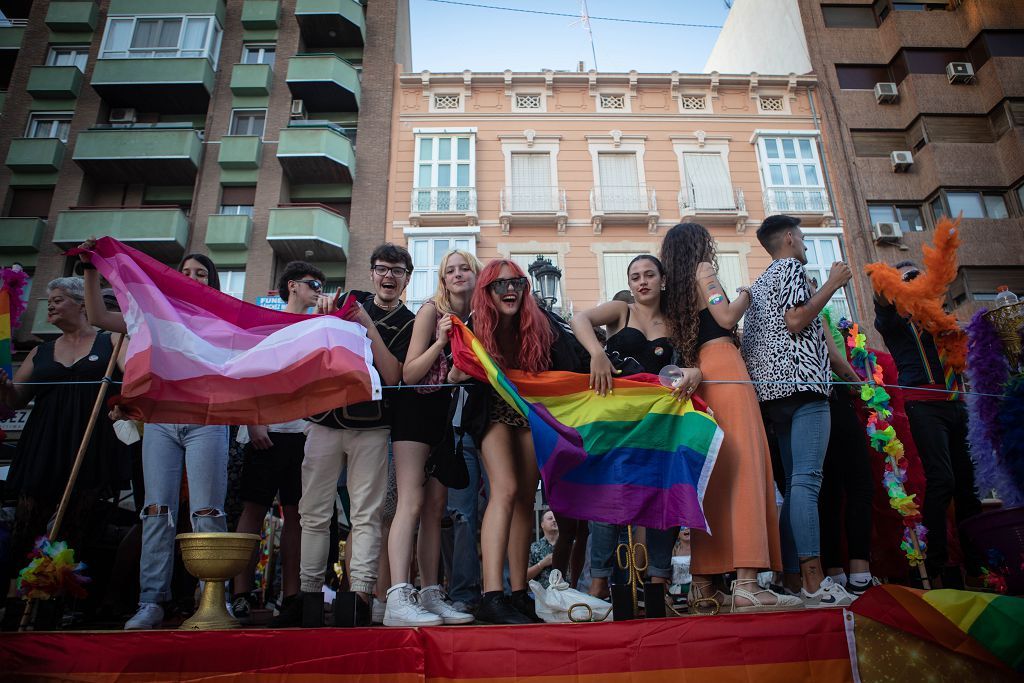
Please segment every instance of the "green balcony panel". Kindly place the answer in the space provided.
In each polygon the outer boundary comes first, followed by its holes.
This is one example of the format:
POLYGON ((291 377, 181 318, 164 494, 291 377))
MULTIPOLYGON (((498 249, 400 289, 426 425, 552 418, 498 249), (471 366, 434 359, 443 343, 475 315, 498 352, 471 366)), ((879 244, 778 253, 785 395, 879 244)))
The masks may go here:
POLYGON ((244 0, 242 11, 241 22, 244 28, 248 30, 272 30, 278 28, 280 9, 280 0, 244 0))
POLYGON ((179 207, 153 208, 82 209, 59 212, 53 239, 54 244, 63 249, 75 247, 89 237, 111 236, 164 262, 174 262, 183 256, 189 233, 189 223, 186 214, 179 207))
POLYGON ((91 32, 95 30, 99 14, 97 4, 91 0, 65 1, 54 1, 50 3, 45 19, 45 23, 52 32, 91 32))
POLYGON ((249 169, 258 169, 262 153, 262 140, 257 136, 226 136, 221 139, 218 162, 222 169, 240 170, 249 169))
POLYGON ((365 41, 365 15, 363 5, 357 0, 297 0, 295 14, 305 44, 309 47, 362 47, 365 41))
POLYGON ((25 30, 25 26, 0 26, 0 50, 16 50, 20 48, 25 30))
POLYGON ((226 13, 224 0, 111 0, 107 15, 114 15, 215 15, 222 27, 224 26, 226 13))
POLYGON ((57 138, 16 138, 11 141, 7 158, 5 164, 14 172, 45 173, 59 171, 65 154, 66 143, 57 138))
POLYGON ((194 184, 202 153, 202 145, 198 131, 188 128, 114 128, 110 129, 92 129, 80 132, 76 142, 73 159, 88 174, 101 178, 108 183, 150 183, 158 185, 190 185, 194 184))
POLYGON ((92 86, 111 107, 132 107, 145 111, 158 111, 165 114, 185 114, 206 113, 214 83, 214 72, 211 64, 206 58, 150 58, 146 59, 101 59, 96 61, 91 82, 92 86))
POLYGON ((302 205, 270 209, 267 238, 273 250, 286 260, 320 260, 331 261, 346 260, 349 247, 349 232, 345 218, 339 214, 324 207, 313 205, 302 205), (312 252, 311 256, 306 252, 312 252))
POLYGON ((26 88, 29 94, 38 99, 73 99, 78 97, 84 76, 76 66, 37 66, 32 66, 26 88))
POLYGON ((240 97, 249 96, 264 96, 270 93, 272 78, 272 70, 269 64, 235 64, 232 69, 230 87, 233 94, 240 97))
POLYGON ((332 54, 316 54, 314 55, 296 55, 289 60, 286 80, 293 97, 304 100, 307 110, 315 112, 342 112, 359 111, 360 87, 357 70, 349 63, 332 54))
POLYGON ((43 234, 46 224, 44 219, 32 217, 2 217, 0 221, 0 254, 6 254, 11 253, 15 254, 34 253, 38 252, 42 243, 43 234))
POLYGON ((252 226, 252 218, 245 215, 227 215, 215 214, 209 216, 207 225, 206 244, 212 250, 234 250, 247 249, 250 241, 252 226))
POLYGON ((348 137, 326 124, 318 125, 306 125, 289 127, 280 131, 277 155, 283 169, 293 184, 319 184, 352 183, 355 173, 355 154, 354 149, 348 137))

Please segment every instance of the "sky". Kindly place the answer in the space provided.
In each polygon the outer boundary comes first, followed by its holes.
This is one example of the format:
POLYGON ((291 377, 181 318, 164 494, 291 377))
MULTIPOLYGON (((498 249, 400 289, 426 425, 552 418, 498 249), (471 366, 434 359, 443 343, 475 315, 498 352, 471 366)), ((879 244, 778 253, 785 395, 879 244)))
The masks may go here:
MULTIPOLYGON (((507 68, 515 71, 576 70, 578 61, 585 61, 584 71, 594 67, 594 58, 585 27, 571 17, 498 10, 467 6, 471 4, 580 15, 581 0, 457 0, 468 4, 451 4, 434 0, 410 0, 413 64, 411 71, 460 72, 464 70, 501 72, 507 68)), ((725 0, 587 0, 598 69, 605 72, 701 72, 719 32, 718 28, 633 23, 601 20, 596 17, 721 26, 728 13, 725 0)))

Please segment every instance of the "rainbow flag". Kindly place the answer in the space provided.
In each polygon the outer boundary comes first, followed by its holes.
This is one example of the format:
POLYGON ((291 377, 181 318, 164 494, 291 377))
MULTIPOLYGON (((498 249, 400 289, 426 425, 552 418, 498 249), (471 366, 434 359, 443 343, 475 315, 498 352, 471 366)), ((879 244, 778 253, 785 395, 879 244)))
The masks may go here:
POLYGON ((523 373, 502 371, 466 326, 456 319, 451 338, 455 366, 489 385, 530 423, 536 456, 550 505, 556 512, 575 518, 617 524, 635 524, 662 529, 678 525, 710 531, 702 510, 703 497, 724 434, 710 415, 695 408, 692 402, 679 402, 650 374, 614 380, 614 393, 601 398, 589 388, 589 375, 565 372, 523 373))
POLYGON ((946 589, 925 591, 889 584, 869 590, 849 608, 859 616, 864 616, 937 644, 948 650, 1001 668, 1024 672, 1024 599, 996 594, 946 589))
POLYGON ((270 424, 297 419, 342 406, 381 398, 380 379, 372 364, 370 342, 361 326, 334 316, 297 315, 258 307, 196 282, 108 236, 97 241, 91 261, 114 289, 130 334, 120 405, 129 417, 149 422, 202 424, 270 424))
POLYGON ((11 339, 12 333, 10 303, 11 303, 9 291, 5 288, 0 288, 0 367, 6 372, 7 376, 13 380, 12 363, 11 339))

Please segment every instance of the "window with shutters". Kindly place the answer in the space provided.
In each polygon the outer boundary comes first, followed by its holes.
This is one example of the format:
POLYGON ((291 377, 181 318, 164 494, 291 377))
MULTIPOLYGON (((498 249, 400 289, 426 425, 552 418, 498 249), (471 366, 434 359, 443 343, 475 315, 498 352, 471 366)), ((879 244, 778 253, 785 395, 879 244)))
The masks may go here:
POLYGON ((69 46, 51 47, 48 54, 46 64, 48 66, 75 66, 84 73, 86 69, 89 53, 89 46, 84 45, 82 46, 69 46))
POLYGON ((852 89, 865 90, 873 90, 876 84, 880 82, 893 82, 894 78, 888 65, 860 65, 838 64, 835 67, 839 88, 846 90, 852 89))
POLYGON ((924 220, 919 206, 886 204, 870 204, 868 208, 871 221, 874 226, 880 223, 897 223, 903 232, 924 231, 924 220))
POLYGON ((475 208, 475 159, 475 136, 471 134, 454 135, 417 135, 413 205, 414 210, 421 212, 466 212, 475 208))
POLYGON ((994 142, 997 138, 986 115, 925 115, 921 117, 924 123, 925 133, 928 142, 946 142, 977 143, 994 142))
POLYGON ((57 138, 66 143, 69 135, 72 113, 68 112, 55 113, 48 112, 46 113, 35 113, 30 115, 25 137, 32 138, 57 138))
POLYGON ((432 235, 419 238, 409 238, 409 250, 412 256, 414 267, 406 297, 409 308, 415 311, 426 301, 432 298, 437 291, 439 266, 445 253, 454 248, 476 254, 476 239, 470 235, 432 235))
POLYGON ((876 28, 878 24, 875 12, 871 6, 829 5, 822 5, 822 12, 825 26, 829 28, 876 28))
MULTIPOLYGON (((538 282, 529 274, 529 266, 534 263, 539 255, 547 259, 557 267, 562 268, 559 261, 559 255, 556 253, 540 253, 534 252, 524 253, 511 252, 508 257, 519 266, 531 279, 531 288, 534 293, 540 291, 538 282)), ((552 307, 561 310, 564 298, 562 281, 560 281, 556 299, 552 307)))
POLYGON ((623 93, 600 93, 597 97, 597 108, 598 112, 629 112, 628 96, 623 93))
POLYGON ((758 153, 765 196, 765 213, 829 212, 830 208, 824 186, 817 146, 813 137, 758 137, 758 153))
POLYGON ((205 58, 211 61, 215 68, 223 30, 215 16, 178 15, 174 16, 131 16, 115 15, 108 18, 99 55, 99 59, 170 58, 205 58))
POLYGON ((510 160, 511 164, 511 181, 507 193, 508 201, 507 208, 513 212, 553 212, 557 210, 557 189, 553 185, 551 175, 551 154, 546 152, 512 152, 510 160))
POLYGON ((870 130, 851 130, 851 137, 856 156, 861 157, 889 157, 892 151, 911 149, 907 142, 906 133, 902 131, 870 130))
POLYGON ((1006 285, 1010 291, 1016 293, 1019 297, 1024 291, 1024 267, 1006 267, 1000 268, 963 266, 959 268, 957 279, 952 282, 949 289, 949 297, 954 307, 968 301, 987 302, 990 307, 996 296, 998 287, 1006 285))
POLYGON ((726 158, 722 153, 686 152, 682 153, 684 185, 681 199, 683 207, 690 208, 696 211, 734 211, 737 207, 726 158))
POLYGON ((221 282, 221 291, 238 299, 244 299, 245 277, 246 273, 245 270, 218 270, 218 274, 221 282))
POLYGON ((259 110, 233 110, 231 116, 229 131, 229 135, 250 135, 263 137, 266 115, 266 109, 259 110))
POLYGON ((642 252, 606 252, 601 255, 602 261, 604 287, 603 291, 604 301, 611 301, 618 292, 629 289, 628 274, 629 263, 642 252))
POLYGON ((721 251, 719 244, 716 253, 716 257, 718 272, 718 277, 723 289, 731 300, 736 298, 738 288, 749 282, 744 273, 743 262, 740 253, 721 251))
POLYGON ((640 182, 637 154, 632 152, 599 152, 597 156, 598 175, 599 174, 596 200, 599 210, 606 212, 640 213, 649 211, 649 203, 647 189, 640 182))

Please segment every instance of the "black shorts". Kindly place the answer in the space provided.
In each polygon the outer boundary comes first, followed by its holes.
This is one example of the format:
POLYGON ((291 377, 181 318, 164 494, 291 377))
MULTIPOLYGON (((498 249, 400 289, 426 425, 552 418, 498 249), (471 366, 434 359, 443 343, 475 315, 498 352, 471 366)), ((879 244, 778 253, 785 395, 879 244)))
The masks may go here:
POLYGON ((435 392, 427 394, 420 394, 411 389, 400 390, 398 400, 394 402, 394 409, 391 419, 391 442, 410 441, 428 444, 432 446, 441 442, 446 429, 450 429, 449 413, 452 397, 451 388, 443 388, 435 392))
POLYGON ((304 453, 305 435, 301 433, 280 433, 270 432, 269 436, 274 446, 265 450, 255 449, 250 442, 246 445, 241 478, 240 495, 243 501, 268 506, 272 505, 276 494, 282 505, 297 505, 302 492, 301 479, 302 464, 304 453))

